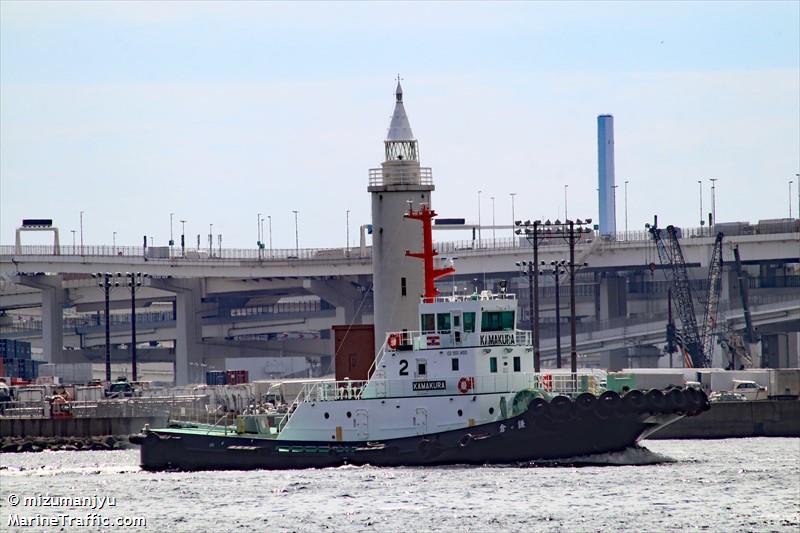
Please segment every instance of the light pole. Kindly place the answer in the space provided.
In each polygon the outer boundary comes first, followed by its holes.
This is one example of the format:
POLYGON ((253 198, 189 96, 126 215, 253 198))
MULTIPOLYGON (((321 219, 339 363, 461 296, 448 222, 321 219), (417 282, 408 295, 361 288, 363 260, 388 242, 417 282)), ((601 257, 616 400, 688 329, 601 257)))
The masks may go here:
POLYGON ((719 178, 711 178, 708 180, 712 182, 711 191, 711 199, 712 205, 711 224, 709 225, 710 229, 712 226, 715 227, 717 222, 715 206, 715 183, 719 178))
POLYGON ((482 190, 478 190, 477 197, 478 195, 478 248, 482 248, 481 231, 481 196, 482 190))
POLYGON ((209 257, 213 257, 213 224, 209 224, 209 257))
POLYGON ((84 211, 80 211, 80 255, 84 255, 84 245, 83 224, 83 217, 84 211))
POLYGON ((170 237, 169 242, 170 250, 170 254, 171 256, 172 247, 174 246, 173 227, 173 221, 174 213, 170 212, 170 237))
POLYGON ((568 198, 567 194, 568 184, 564 184, 564 196, 565 212, 564 216, 565 222, 568 218, 568 198))
POLYGON ((182 257, 186 258, 185 257, 185 226, 186 220, 180 220, 182 226, 181 231, 181 241, 182 257))
POLYGON ((271 215, 266 216, 268 220, 269 242, 269 247, 270 257, 271 259, 273 254, 272 237, 272 230, 271 215))
POLYGON ((138 374, 137 371, 136 333, 136 303, 135 294, 142 286, 144 279, 150 277, 148 273, 134 272, 125 274, 128 279, 127 285, 131 292, 131 351, 132 373, 132 380, 137 381, 138 374))
POLYGON ((296 244, 296 257, 299 258, 299 235, 298 216, 298 212, 297 210, 293 210, 295 222, 296 244))
POLYGON ((614 216, 614 223, 615 233, 616 231, 616 190, 618 187, 618 185, 613 185, 611 186, 612 190, 612 204, 614 208, 613 210, 614 216))
POLYGON ((74 230, 70 230, 72 234, 72 254, 75 254, 76 242, 76 230, 72 229, 74 230))
POLYGON ((262 258, 263 242, 262 244, 263 230, 263 223, 262 214, 258 212, 257 217, 257 241, 258 255, 260 260, 262 258))
MULTIPOLYGON (((792 217, 792 184, 794 183, 793 179, 788 181, 789 189, 789 219, 793 218, 792 217)), ((800 210, 800 206, 798 206, 799 208, 800 210)), ((800 186, 800 181, 799 184, 800 186)))
POLYGON ((516 247, 516 241, 514 232, 515 216, 515 197, 517 193, 510 193, 511 200, 512 220, 512 247, 516 247))
POLYGON ((534 370, 537 374, 541 368, 541 354, 539 344, 539 307, 538 294, 539 290, 538 283, 538 245, 542 236, 540 228, 542 224, 540 220, 535 220, 532 224, 530 220, 526 220, 523 224, 521 221, 515 221, 515 225, 519 228, 515 230, 516 235, 524 234, 524 235, 533 248, 533 261, 528 265, 529 285, 529 304, 531 307, 531 328, 532 346, 534 353, 534 370))
POLYGON ((495 197, 491 195, 490 200, 491 198, 492 208, 492 230, 493 244, 493 248, 496 248, 496 244, 495 223, 495 197))
POLYGON ((112 234, 112 252, 115 256, 116 254, 116 236, 117 232, 115 230, 112 234))
MULTIPOLYGON (((554 277, 555 291, 556 334, 556 365, 558 369, 562 368, 561 330, 560 323, 560 288, 559 281, 561 275, 567 272, 563 269, 567 261, 561 260, 563 261, 551 261, 550 266, 550 270, 554 277)), ((545 266, 546 264, 543 260, 540 265, 545 266)), ((548 272, 541 271, 540 274, 544 275, 548 272)))
POLYGON ((697 182, 699 185, 699 189, 700 211, 700 222, 701 232, 700 230, 701 236, 703 232, 702 229, 704 225, 702 201, 703 197, 702 192, 702 180, 698 180, 697 182))
POLYGON ((624 188, 625 218, 625 224, 626 242, 628 239, 628 186, 629 180, 625 180, 624 184, 624 188))
POLYGON ((104 293, 105 329, 105 374, 107 383, 111 381, 111 366, 110 343, 110 291, 115 287, 121 286, 118 281, 112 282, 112 273, 99 273, 92 274, 92 278, 99 279, 98 285, 104 293))
POLYGON ((349 235, 350 234, 349 227, 349 218, 350 210, 346 210, 346 255, 349 255, 349 250, 350 246, 349 235))

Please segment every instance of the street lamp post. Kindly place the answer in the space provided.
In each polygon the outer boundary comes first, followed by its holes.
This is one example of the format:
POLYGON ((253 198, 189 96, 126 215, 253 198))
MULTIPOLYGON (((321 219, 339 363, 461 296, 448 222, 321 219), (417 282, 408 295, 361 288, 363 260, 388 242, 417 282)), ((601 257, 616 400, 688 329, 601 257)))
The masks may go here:
POLYGON ((495 223, 495 197, 491 195, 490 200, 491 198, 492 208, 492 232, 493 248, 496 248, 496 244, 495 223))
POLYGON ((72 234, 72 254, 75 254, 76 244, 76 230, 72 229, 74 230, 70 230, 72 234))
POLYGON ((268 215, 268 220, 269 242, 269 247, 270 257, 271 259, 273 254, 272 237, 272 230, 271 215, 268 215))
MULTIPOLYGON (((612 201, 614 217, 614 223, 615 233, 616 231, 616 190, 618 187, 618 185, 613 185, 611 186, 612 190, 612 197, 613 195, 612 201)), ((615 235, 615 239, 616 241, 616 237, 615 235)))
POLYGON ((703 204, 702 199, 703 201, 702 186, 702 180, 698 180, 697 182, 699 185, 699 189, 700 211, 700 228, 701 226, 700 232, 702 236, 703 233, 702 229, 704 225, 703 208, 703 204))
POLYGON ((568 217, 568 213, 567 215, 568 209, 568 196, 567 194, 568 184, 564 184, 564 195, 565 213, 564 215, 565 221, 568 217))
POLYGON ((84 244, 83 223, 83 217, 84 211, 80 211, 80 255, 84 255, 84 244))
MULTIPOLYGON (((793 218, 792 217, 792 184, 794 183, 793 179, 788 181, 789 191, 789 219, 793 218)), ((798 184, 800 189, 800 181, 798 184)), ((799 211, 800 210, 800 206, 798 206, 799 211)))
POLYGON ((346 210, 346 255, 349 255, 350 243, 349 237, 350 233, 349 226, 349 218, 350 210, 346 210))
POLYGON ((516 241, 514 232, 515 210, 515 197, 517 193, 510 193, 511 200, 512 220, 512 247, 516 247, 516 241))
POLYGON ((112 234, 112 252, 115 256, 116 254, 116 236, 117 232, 115 230, 112 234))
POLYGON ((709 228, 715 227, 717 222, 715 204, 715 183, 719 178, 709 178, 712 184, 711 189, 711 199, 712 207, 711 222, 709 228))
POLYGON ((186 258, 185 257, 185 226, 186 220, 180 220, 182 226, 181 231, 181 243, 182 257, 186 258))
POLYGON ((628 186, 629 180, 625 180, 624 185, 625 185, 624 190, 625 217, 625 224, 626 242, 628 239, 628 186))
POLYGON ((263 245, 262 241, 263 233, 262 214, 258 212, 257 217, 257 241, 258 255, 259 259, 262 259, 262 255, 263 245))
POLYGON ((170 255, 171 257, 172 247, 174 246, 173 225, 173 221, 174 213, 170 212, 170 236, 169 243, 170 251, 170 255))
POLYGON ((296 257, 299 258, 299 235, 298 216, 298 212, 297 210, 293 210, 295 222, 296 250, 296 257))
POLYGON ((213 223, 209 225, 209 241, 208 239, 209 245, 209 257, 213 257, 213 223))
POLYGON ((482 248, 481 231, 481 196, 482 190, 478 190, 477 197, 478 195, 478 248, 482 248))

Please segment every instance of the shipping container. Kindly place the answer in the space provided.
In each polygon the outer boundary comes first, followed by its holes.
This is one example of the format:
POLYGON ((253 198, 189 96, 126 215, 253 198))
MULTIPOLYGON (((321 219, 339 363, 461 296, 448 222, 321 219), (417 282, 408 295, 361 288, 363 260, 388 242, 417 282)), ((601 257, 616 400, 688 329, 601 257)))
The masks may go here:
POLYGON ((225 385, 227 376, 225 371, 207 371, 206 376, 206 385, 225 385))
POLYGON ((776 399, 797 400, 800 395, 800 369, 771 369, 769 372, 768 395, 770 399, 776 399))

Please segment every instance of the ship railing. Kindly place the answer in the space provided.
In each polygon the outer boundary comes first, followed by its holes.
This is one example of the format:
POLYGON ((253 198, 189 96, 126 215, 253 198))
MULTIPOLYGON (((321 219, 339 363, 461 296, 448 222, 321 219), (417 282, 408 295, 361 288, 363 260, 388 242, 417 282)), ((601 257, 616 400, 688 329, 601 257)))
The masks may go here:
POLYGON ((386 352, 388 336, 382 345, 375 356, 371 365, 367 373, 367 377, 372 377, 376 369, 380 368, 380 364, 381 364, 386 352))
POLYGON ((424 303, 442 303, 457 302, 474 301, 497 300, 516 300, 517 298, 516 294, 503 292, 497 293, 489 291, 481 291, 480 293, 462 294, 444 295, 432 297, 420 297, 420 301, 424 303))

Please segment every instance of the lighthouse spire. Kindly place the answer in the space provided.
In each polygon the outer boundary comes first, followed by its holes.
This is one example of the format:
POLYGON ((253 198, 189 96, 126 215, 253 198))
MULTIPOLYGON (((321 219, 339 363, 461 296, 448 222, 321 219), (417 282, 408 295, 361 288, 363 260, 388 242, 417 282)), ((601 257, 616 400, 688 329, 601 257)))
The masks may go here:
POLYGON ((395 94, 396 100, 385 142, 385 151, 386 161, 399 160, 405 160, 418 161, 418 153, 417 142, 413 134, 403 102, 403 90, 401 84, 401 79, 398 74, 395 94))

